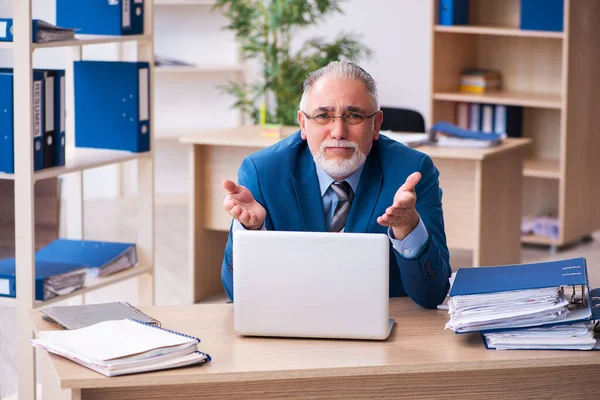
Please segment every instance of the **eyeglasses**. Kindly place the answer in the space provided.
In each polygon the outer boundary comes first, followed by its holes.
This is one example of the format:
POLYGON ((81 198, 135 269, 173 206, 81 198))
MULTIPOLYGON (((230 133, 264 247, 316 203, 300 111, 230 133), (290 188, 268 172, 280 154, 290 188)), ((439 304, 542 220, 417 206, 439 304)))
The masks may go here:
POLYGON ((368 115, 364 116, 360 114, 354 113, 345 114, 340 116, 336 116, 329 114, 325 113, 319 114, 313 117, 309 116, 303 110, 302 112, 308 120, 314 120, 317 124, 322 125, 326 125, 336 119, 342 119, 343 122, 346 122, 351 125, 357 125, 361 123, 366 119, 368 119, 372 117, 378 113, 378 110, 368 115))

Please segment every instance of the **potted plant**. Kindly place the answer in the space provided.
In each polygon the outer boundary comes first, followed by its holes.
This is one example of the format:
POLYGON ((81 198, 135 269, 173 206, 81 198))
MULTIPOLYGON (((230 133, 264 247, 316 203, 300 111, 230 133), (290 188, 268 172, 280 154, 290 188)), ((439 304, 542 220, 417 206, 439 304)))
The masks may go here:
POLYGON ((297 125, 297 114, 302 88, 302 83, 310 72, 326 65, 331 61, 344 59, 355 62, 371 55, 370 49, 363 45, 351 33, 341 33, 329 42, 321 38, 314 38, 304 42, 296 52, 289 48, 293 37, 301 29, 318 23, 332 14, 341 13, 340 0, 217 0, 214 9, 221 9, 230 22, 225 28, 235 32, 236 39, 240 45, 243 59, 257 61, 262 68, 262 77, 254 82, 230 82, 221 88, 236 100, 232 107, 239 109, 256 124, 265 122, 274 124, 297 125))

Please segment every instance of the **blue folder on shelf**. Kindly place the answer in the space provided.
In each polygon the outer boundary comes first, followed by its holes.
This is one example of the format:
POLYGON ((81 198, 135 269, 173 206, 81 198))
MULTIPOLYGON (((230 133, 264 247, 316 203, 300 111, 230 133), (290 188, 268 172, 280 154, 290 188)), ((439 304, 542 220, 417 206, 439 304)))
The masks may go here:
MULTIPOLYGON (((65 41, 74 39, 74 30, 69 28, 65 28, 50 24, 45 21, 37 19, 32 19, 32 42, 37 43, 43 43, 57 41, 65 41)), ((14 40, 13 29, 13 18, 0 18, 0 41, 12 42, 14 40)))
POLYGON ((144 7, 143 0, 89 0, 85 1, 79 0, 56 0, 57 23, 62 26, 68 26, 77 28, 79 33, 97 35, 123 35, 144 34, 144 7))
POLYGON ((76 61, 74 65, 75 117, 75 147, 83 147, 141 152, 150 151, 150 100, 149 96, 150 88, 149 63, 143 62, 81 61, 76 61))
POLYGON ((136 245, 132 243, 110 242, 83 240, 57 239, 45 246, 36 253, 36 259, 40 261, 74 263, 88 266, 88 277, 103 277, 133 266, 137 263, 137 254, 136 245))
POLYGON ((551 31, 562 32, 564 22, 564 0, 521 0, 520 9, 520 28, 524 30, 532 30, 551 31))
MULTIPOLYGON (((14 80, 13 73, 6 69, 0 69, 0 111, 0 153, 0 172, 14 174, 14 104, 13 100, 14 84, 14 80)), ((37 171, 44 168, 44 148, 45 112, 45 84, 44 73, 37 71, 33 71, 33 152, 34 170, 37 171)))
MULTIPOLYGON (((36 259, 35 266, 35 299, 41 301, 78 289, 84 286, 86 275, 86 269, 85 265, 74 263, 60 263, 41 261, 36 259)), ((0 296, 7 297, 16 297, 16 263, 14 258, 0 260, 0 296)))
MULTIPOLYGON (((469 327, 455 330, 456 333, 479 332, 488 332, 518 328, 553 325, 590 320, 592 316, 591 298, 588 280, 587 267, 585 258, 575 258, 563 260, 537 263, 473 268, 462 268, 457 271, 449 295, 451 299, 458 296, 466 296, 482 295, 488 296, 490 301, 482 307, 479 303, 481 313, 489 312, 489 307, 497 307, 507 300, 504 296, 508 294, 515 294, 520 291, 529 291, 535 289, 557 289, 563 298, 567 300, 568 305, 563 306, 561 310, 555 311, 562 316, 556 319, 517 319, 511 324, 507 318, 508 326, 501 326, 497 328, 481 327, 469 327), (498 294, 495 298, 489 297, 492 294, 498 294)), ((512 309, 516 314, 519 309, 512 309)), ((477 299, 485 299, 480 296, 477 299)))
POLYGON ((455 25, 464 25, 469 23, 469 0, 439 0, 439 21, 440 25, 450 26, 455 25))

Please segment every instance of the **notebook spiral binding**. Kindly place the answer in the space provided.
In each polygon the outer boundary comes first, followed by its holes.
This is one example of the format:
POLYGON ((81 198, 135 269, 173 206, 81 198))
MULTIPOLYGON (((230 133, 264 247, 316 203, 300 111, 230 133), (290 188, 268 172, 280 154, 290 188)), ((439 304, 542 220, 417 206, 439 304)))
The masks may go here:
POLYGON ((121 302, 124 306, 130 310, 147 318, 155 322, 156 326, 160 328, 161 326, 161 322, 153 318, 142 312, 142 311, 131 305, 127 302, 121 302))
POLYGON ((210 355, 206 353, 199 351, 195 351, 195 353, 197 353, 206 357, 206 362, 210 362, 212 359, 210 355))
POLYGON ((201 342, 200 339, 195 337, 178 332, 167 329, 162 327, 149 324, 145 323, 141 321, 129 318, 127 319, 130 320, 140 324, 148 326, 152 328, 158 329, 164 331, 180 336, 195 340, 199 343, 201 342))

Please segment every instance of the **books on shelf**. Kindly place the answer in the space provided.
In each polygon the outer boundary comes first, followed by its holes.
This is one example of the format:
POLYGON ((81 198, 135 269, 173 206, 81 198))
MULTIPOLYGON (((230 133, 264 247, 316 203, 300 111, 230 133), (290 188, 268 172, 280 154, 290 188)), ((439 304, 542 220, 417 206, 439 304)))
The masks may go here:
POLYGON ((54 306, 39 308, 42 314, 44 319, 54 322, 67 329, 77 329, 96 324, 103 321, 127 319, 128 318, 134 319, 150 325, 160 326, 160 322, 144 313, 135 307, 126 302, 110 302, 108 303, 61 306, 54 306))
POLYGON ((87 266, 87 275, 89 278, 104 277, 112 274, 132 267, 137 264, 137 249, 135 243, 129 243, 83 240, 61 239, 57 239, 42 248, 36 252, 36 259, 41 261, 58 262, 70 262, 87 266))
POLYGON ((477 68, 468 68, 461 71, 458 84, 458 90, 461 92, 482 94, 480 93, 496 92, 500 90, 502 78, 500 72, 494 70, 477 68))
MULTIPOLYGON (((35 43, 46 43, 60 41, 66 41, 73 40, 75 36, 75 29, 64 27, 54 25, 42 20, 36 19, 32 19, 32 41, 35 43)), ((14 41, 13 18, 0 18, 0 41, 5 41, 10 42, 14 41)))
POLYGON ((486 133, 493 133, 506 134, 507 137, 522 137, 523 115, 523 107, 519 106, 511 106, 495 104, 490 104, 463 102, 456 103, 456 118, 457 124, 460 128, 475 131, 480 131, 486 133))
MULTIPOLYGON (((35 299, 39 301, 44 301, 61 295, 65 295, 84 287, 86 279, 86 266, 73 262, 53 262, 35 260, 35 299)), ((0 259, 0 296, 16 298, 16 258, 0 259)))
POLYGON ((148 324, 132 319, 124 319, 100 322, 80 329, 68 330, 40 331, 31 342, 33 346, 68 359, 109 377, 135 373, 162 370, 209 362, 211 358, 208 354, 198 351, 197 345, 200 339, 181 333, 148 324))

